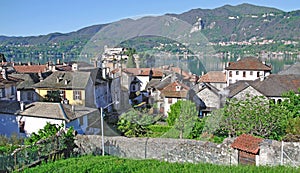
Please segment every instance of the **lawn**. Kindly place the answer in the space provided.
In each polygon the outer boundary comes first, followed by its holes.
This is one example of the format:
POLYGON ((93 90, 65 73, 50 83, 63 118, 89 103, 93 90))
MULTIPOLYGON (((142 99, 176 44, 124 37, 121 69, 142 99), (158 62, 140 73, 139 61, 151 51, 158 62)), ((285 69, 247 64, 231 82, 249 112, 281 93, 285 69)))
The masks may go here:
POLYGON ((110 156, 81 156, 83 157, 72 158, 48 163, 44 163, 39 166, 32 168, 28 168, 23 171, 26 172, 44 172, 67 173, 67 172, 74 173, 92 172, 99 173, 101 172, 106 173, 126 173, 130 172, 153 173, 179 173, 186 172, 188 173, 201 172, 205 173, 210 172, 220 172, 224 173, 243 172, 252 172, 277 173, 287 173, 300 172, 299 167, 298 169, 291 167, 285 167, 281 166, 271 167, 259 166, 261 167, 249 166, 224 166, 209 164, 202 164, 180 163, 171 163, 155 160, 141 160, 127 159, 110 156))

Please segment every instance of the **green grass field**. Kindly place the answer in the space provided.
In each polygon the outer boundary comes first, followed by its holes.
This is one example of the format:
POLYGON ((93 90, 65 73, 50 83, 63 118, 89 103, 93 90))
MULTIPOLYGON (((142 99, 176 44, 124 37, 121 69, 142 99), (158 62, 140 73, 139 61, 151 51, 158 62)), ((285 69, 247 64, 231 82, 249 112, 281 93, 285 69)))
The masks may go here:
POLYGON ((109 156, 83 156, 76 158, 72 158, 49 163, 44 163, 39 166, 32 168, 28 168, 23 171, 26 172, 42 172, 69 173, 85 173, 90 172, 101 173, 127 173, 131 172, 152 173, 184 173, 188 173, 201 172, 206 173, 210 172, 217 173, 231 173, 235 172, 248 173, 255 173, 259 172, 268 173, 300 173, 300 168, 286 167, 281 166, 273 167, 269 167, 241 166, 223 166, 208 164, 202 164, 180 163, 172 163, 164 162, 156 160, 140 160, 126 159, 109 156))

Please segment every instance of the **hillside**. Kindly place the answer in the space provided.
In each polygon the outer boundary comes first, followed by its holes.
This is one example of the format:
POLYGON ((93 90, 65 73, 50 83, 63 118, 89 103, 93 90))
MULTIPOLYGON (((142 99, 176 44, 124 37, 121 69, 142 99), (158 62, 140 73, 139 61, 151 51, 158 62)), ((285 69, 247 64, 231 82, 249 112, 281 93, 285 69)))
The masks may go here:
MULTIPOLYGON (((213 9, 195 9, 179 14, 167 14, 162 16, 152 17, 145 17, 134 20, 132 19, 125 19, 111 23, 116 32, 108 31, 106 38, 114 37, 117 35, 127 34, 126 38, 130 39, 130 33, 134 37, 139 36, 140 33, 147 34, 148 31, 159 34, 163 19, 173 17, 180 19, 180 26, 183 30, 187 27, 184 24, 197 27, 201 22, 201 29, 199 32, 204 36, 207 41, 215 43, 221 42, 236 41, 261 40, 267 39, 276 41, 285 40, 300 41, 300 10, 291 12, 286 12, 273 8, 252 5, 250 4, 243 4, 235 6, 227 5, 213 9), (149 28, 150 25, 154 27, 149 28)), ((0 36, 0 52, 5 54, 8 59, 14 58, 15 61, 28 61, 37 60, 42 62, 49 60, 40 58, 48 56, 60 58, 65 54, 71 59, 80 54, 83 48, 91 38, 104 28, 109 29, 104 26, 112 26, 108 24, 101 24, 87 27, 70 33, 51 33, 47 35, 24 37, 12 37, 0 36)), ((167 31, 160 31, 166 33, 174 33, 174 27, 167 31)), ((223 50, 216 47, 215 47, 217 52, 223 50)), ((265 49, 258 49, 257 52, 263 51, 265 49)), ((150 50, 152 44, 148 44, 150 50)), ((297 47, 295 51, 299 51, 297 47)))

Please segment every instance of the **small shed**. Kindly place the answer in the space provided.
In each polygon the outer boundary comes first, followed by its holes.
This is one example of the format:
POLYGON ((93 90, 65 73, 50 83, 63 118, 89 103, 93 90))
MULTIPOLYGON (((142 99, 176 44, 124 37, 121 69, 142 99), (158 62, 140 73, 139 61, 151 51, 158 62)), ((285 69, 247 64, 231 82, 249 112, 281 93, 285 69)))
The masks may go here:
POLYGON ((251 135, 247 134, 243 134, 234 140, 234 141, 231 145, 231 147, 238 150, 238 162, 239 164, 250 165, 256 165, 256 155, 259 155, 259 145, 263 140, 263 139, 255 137, 251 135))

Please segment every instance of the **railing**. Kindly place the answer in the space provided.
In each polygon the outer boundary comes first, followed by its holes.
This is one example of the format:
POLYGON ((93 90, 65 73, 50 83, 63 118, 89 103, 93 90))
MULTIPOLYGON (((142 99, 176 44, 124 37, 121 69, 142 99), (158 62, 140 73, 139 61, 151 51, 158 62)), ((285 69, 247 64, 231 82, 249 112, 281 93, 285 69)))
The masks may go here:
POLYGON ((49 161, 53 161, 60 158, 64 157, 66 155, 65 150, 66 152, 66 147, 62 141, 61 137, 54 136, 52 137, 38 141, 35 145, 25 146, 15 150, 12 154, 8 155, 4 155, 0 156, 0 172, 4 172, 16 170, 20 171, 21 170, 25 168, 34 166, 44 161, 46 162, 49 161))

